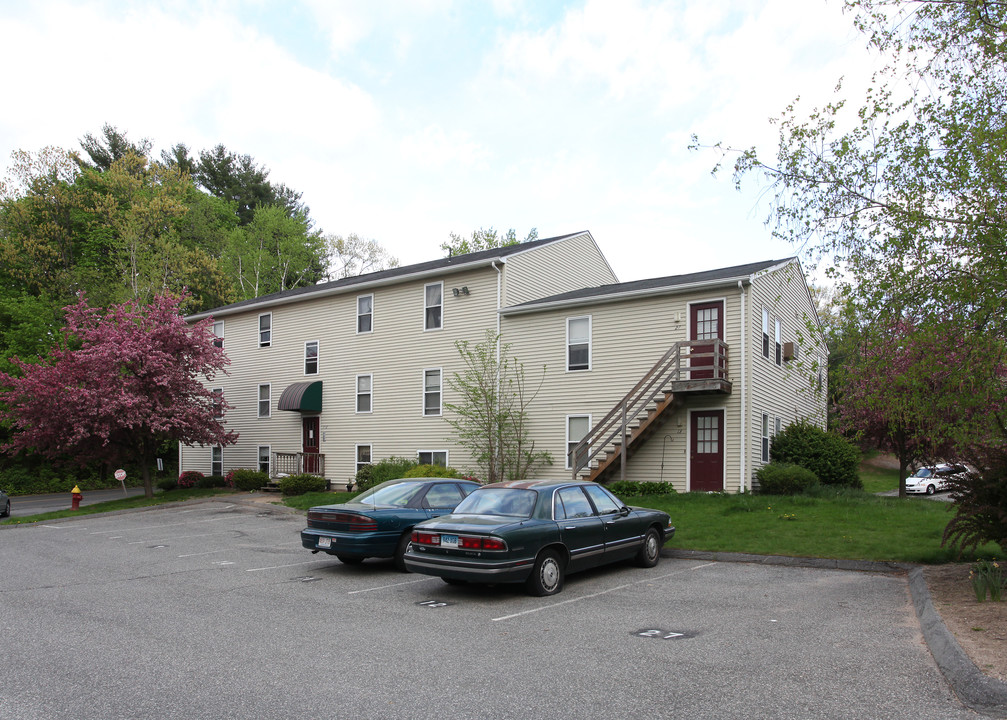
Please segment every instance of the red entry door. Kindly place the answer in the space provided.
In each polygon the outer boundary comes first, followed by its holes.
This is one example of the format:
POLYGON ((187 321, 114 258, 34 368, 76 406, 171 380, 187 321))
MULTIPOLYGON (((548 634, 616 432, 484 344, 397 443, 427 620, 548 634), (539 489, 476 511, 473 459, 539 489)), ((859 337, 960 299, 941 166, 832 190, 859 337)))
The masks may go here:
POLYGON ((724 465, 723 439, 724 435, 724 410, 713 410, 711 411, 696 411, 691 413, 690 468, 690 490, 702 492, 718 492, 724 489, 723 471, 724 465))
POLYGON ((315 416, 302 418, 302 436, 304 459, 304 466, 303 471, 307 473, 317 473, 319 469, 319 418, 315 416))
MULTIPOLYGON (((714 301, 703 303, 697 303, 690 305, 691 321, 691 340, 696 341, 719 339, 723 340, 723 301, 714 301)), ((693 357, 690 361, 690 379, 709 379, 714 377, 713 369, 694 369, 714 365, 714 344, 708 345, 693 345, 690 354, 697 355, 706 355, 706 357, 693 357)))

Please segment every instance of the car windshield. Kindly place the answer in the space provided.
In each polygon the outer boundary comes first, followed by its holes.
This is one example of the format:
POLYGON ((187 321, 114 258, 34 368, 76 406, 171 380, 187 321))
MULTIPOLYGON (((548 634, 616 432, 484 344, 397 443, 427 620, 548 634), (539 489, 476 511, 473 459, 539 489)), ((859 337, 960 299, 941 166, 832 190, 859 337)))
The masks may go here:
POLYGON ((423 484, 415 482, 396 483, 379 485, 350 500, 351 503, 400 507, 405 507, 423 490, 423 484))
POLYGON ((928 478, 932 476, 933 472, 931 468, 924 467, 919 469, 914 473, 913 477, 924 478, 928 478))
POLYGON ((520 517, 530 517, 534 509, 538 493, 532 490, 512 488, 500 488, 498 489, 481 489, 471 494, 456 507, 455 514, 466 514, 520 517))

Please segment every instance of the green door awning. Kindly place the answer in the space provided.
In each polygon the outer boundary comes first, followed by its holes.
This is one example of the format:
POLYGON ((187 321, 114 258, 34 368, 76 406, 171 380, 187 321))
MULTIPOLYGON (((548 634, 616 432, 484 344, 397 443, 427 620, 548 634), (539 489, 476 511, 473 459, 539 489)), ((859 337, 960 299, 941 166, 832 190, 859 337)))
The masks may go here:
POLYGON ((322 412, 322 380, 290 384, 282 393, 279 399, 278 410, 306 412, 322 412))

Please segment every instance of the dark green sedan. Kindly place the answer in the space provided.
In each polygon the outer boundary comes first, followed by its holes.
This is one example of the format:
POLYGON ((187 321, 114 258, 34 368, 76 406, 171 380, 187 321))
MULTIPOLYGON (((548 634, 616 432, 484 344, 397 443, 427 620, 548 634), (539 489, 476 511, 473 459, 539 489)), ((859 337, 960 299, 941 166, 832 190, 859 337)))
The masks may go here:
POLYGON ((407 570, 438 576, 448 583, 524 583, 530 594, 544 597, 562 591, 565 574, 631 558, 639 567, 654 567, 659 563, 661 546, 676 532, 667 513, 657 510, 627 507, 603 486, 589 482, 551 481, 500 482, 480 487, 460 503, 450 515, 422 522, 414 528, 404 559, 407 570))
POLYGON ((307 527, 301 531, 302 546, 316 552, 322 551, 335 556, 344 564, 357 564, 370 557, 393 559, 397 568, 404 571, 403 557, 412 529, 418 522, 449 513, 465 497, 480 485, 474 481, 449 478, 412 478, 387 481, 375 486, 345 503, 311 507, 307 514, 307 527))

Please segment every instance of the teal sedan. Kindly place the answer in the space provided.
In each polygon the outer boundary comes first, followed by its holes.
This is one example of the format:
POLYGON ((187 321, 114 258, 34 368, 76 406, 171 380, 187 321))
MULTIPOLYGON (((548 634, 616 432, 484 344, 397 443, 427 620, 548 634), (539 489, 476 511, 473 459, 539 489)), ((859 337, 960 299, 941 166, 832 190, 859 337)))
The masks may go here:
POLYGON ((667 513, 657 510, 626 506, 603 486, 589 482, 551 481, 500 482, 478 488, 448 515, 419 523, 412 532, 411 542, 404 556, 405 567, 410 571, 438 576, 450 584, 476 583, 523 583, 531 595, 546 596, 561 592, 566 574, 622 560, 633 560, 639 567, 652 568, 659 563, 661 546, 676 532, 667 513))
POLYGON ((346 564, 358 564, 367 558, 392 558, 396 567, 405 572, 403 557, 416 523, 449 513, 468 495, 480 485, 474 481, 449 478, 411 478, 387 481, 373 487, 345 503, 311 507, 307 514, 307 527, 301 531, 302 546, 316 552, 327 552, 346 564))

